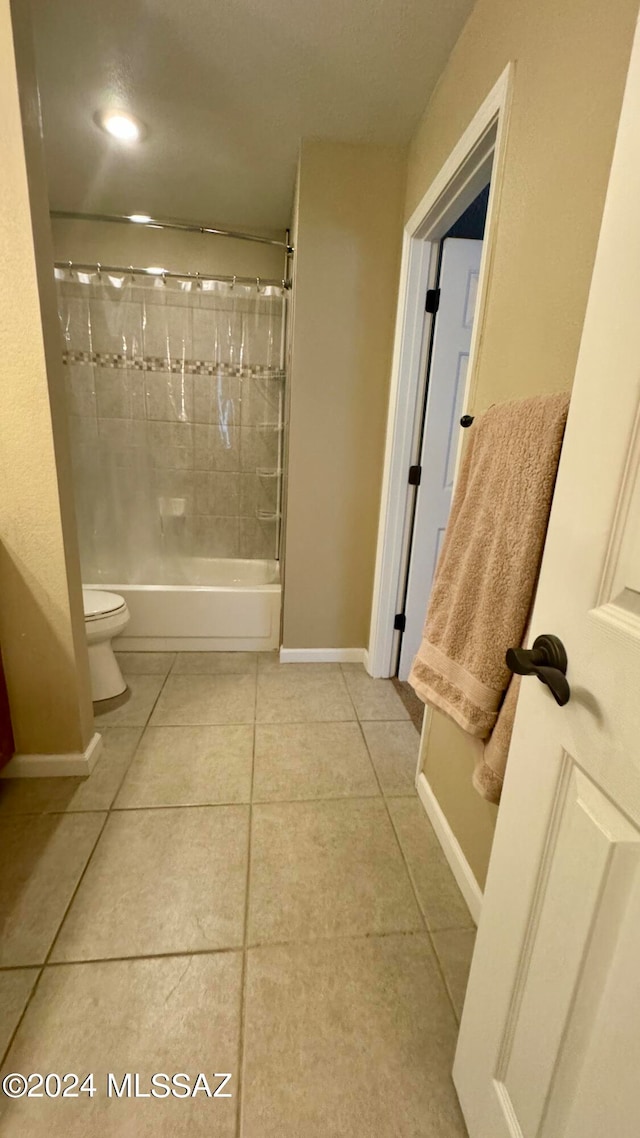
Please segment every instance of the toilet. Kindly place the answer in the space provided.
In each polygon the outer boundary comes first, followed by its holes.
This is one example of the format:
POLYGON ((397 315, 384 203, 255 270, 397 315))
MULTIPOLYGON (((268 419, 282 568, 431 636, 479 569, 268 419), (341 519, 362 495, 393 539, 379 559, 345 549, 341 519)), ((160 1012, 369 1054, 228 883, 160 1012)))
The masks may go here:
POLYGON ((84 618, 88 645, 93 703, 113 698, 125 692, 127 687, 112 648, 112 639, 123 632, 129 621, 129 611, 125 600, 117 594, 90 588, 83 587, 84 618))

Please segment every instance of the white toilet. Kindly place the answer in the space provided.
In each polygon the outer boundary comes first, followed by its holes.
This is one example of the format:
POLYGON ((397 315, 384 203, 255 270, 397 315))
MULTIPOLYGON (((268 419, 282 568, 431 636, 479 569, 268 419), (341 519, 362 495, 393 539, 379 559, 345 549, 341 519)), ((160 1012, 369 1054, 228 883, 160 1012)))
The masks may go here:
POLYGON ((103 701, 124 693, 127 687, 112 648, 112 638, 122 633, 129 621, 129 611, 125 600, 117 594, 90 588, 83 588, 83 594, 85 625, 88 644, 93 702, 103 701))

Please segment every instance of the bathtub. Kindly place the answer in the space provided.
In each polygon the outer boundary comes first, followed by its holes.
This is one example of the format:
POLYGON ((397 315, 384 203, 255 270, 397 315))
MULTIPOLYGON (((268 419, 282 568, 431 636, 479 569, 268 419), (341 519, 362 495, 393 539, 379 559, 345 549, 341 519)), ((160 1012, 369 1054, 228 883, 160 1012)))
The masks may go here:
POLYGON ((169 571, 155 566, 143 575, 155 584, 122 584, 99 581, 85 586, 116 592, 126 600, 130 614, 130 622, 123 635, 113 642, 117 651, 273 650, 279 647, 281 592, 278 561, 193 558, 182 560, 169 571))

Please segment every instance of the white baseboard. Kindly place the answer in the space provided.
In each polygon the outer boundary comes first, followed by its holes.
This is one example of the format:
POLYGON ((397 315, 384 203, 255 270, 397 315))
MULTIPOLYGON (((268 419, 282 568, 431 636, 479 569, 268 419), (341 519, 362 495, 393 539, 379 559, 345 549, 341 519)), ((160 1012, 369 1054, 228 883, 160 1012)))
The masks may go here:
POLYGON ((102 736, 96 732, 92 737, 84 752, 78 752, 62 754, 15 754, 4 769, 0 773, 0 778, 24 778, 88 776, 94 768, 103 746, 102 736))
POLYGON ((434 830, 473 919, 477 926, 480 918, 483 898, 482 891, 440 805, 437 800, 423 772, 417 778, 417 792, 434 830))
POLYGON ((292 649, 280 647, 280 663, 284 664, 289 663, 363 663, 366 649, 360 648, 292 649))

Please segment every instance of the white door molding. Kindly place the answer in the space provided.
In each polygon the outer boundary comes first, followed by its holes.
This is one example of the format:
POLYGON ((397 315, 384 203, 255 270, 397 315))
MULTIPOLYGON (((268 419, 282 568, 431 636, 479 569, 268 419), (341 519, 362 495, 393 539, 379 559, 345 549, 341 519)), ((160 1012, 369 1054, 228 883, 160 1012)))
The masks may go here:
POLYGON ((103 744, 102 736, 95 731, 84 751, 58 754, 29 754, 15 753, 0 774, 0 779, 56 777, 89 777, 102 752, 103 744))
POLYGON ((514 66, 509 62, 405 226, 391 380, 367 670, 375 677, 389 677, 393 671, 397 637, 393 624, 408 553, 408 471, 416 453, 419 434, 416 422, 424 391, 425 349, 431 318, 424 312, 425 291, 435 283, 437 243, 491 177, 491 182, 476 311, 463 406, 472 407, 479 348, 486 307, 487 285, 490 278, 505 157, 506 134, 514 66))

